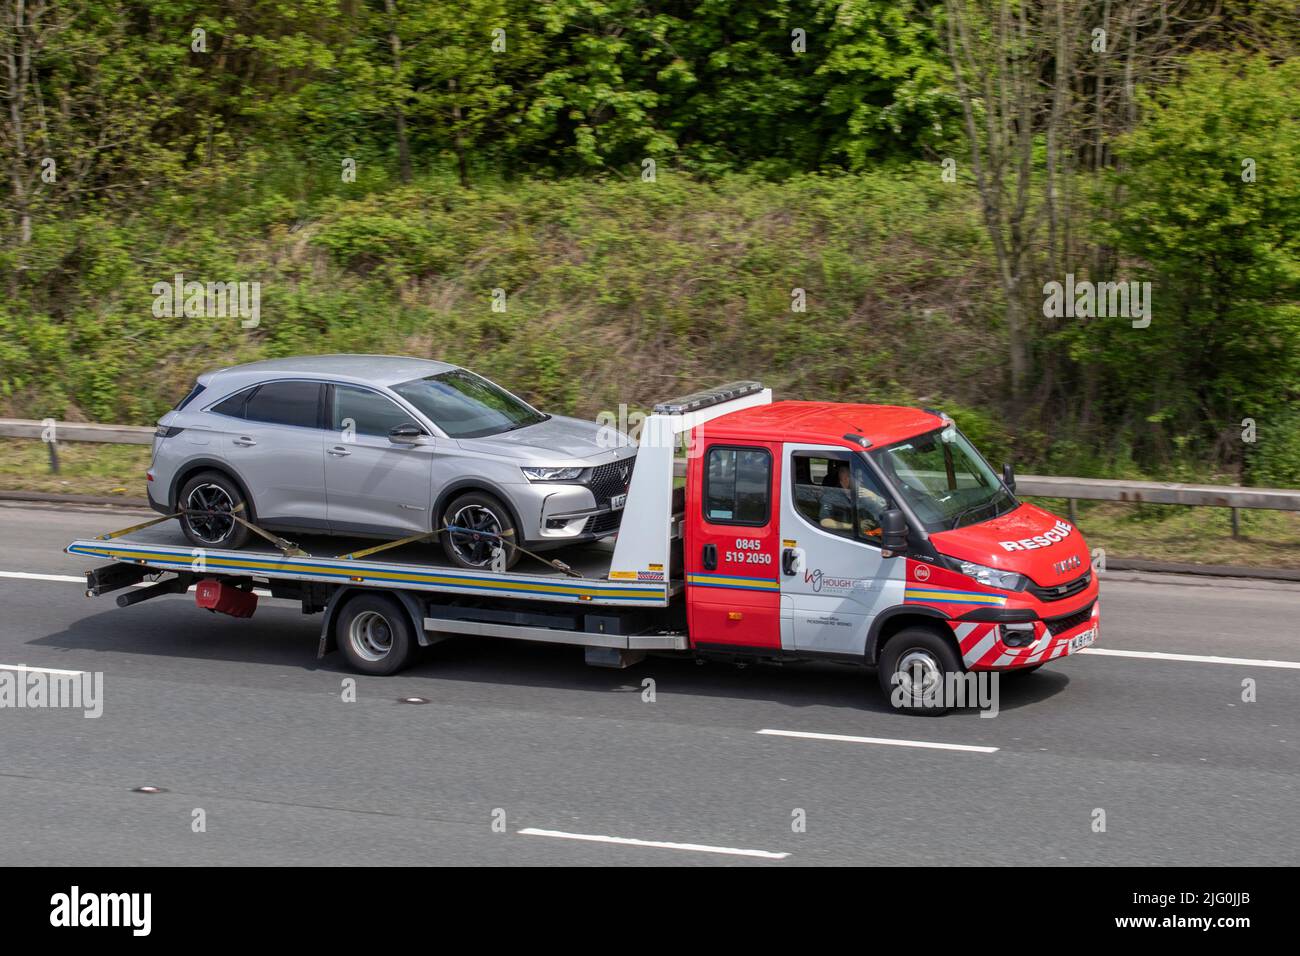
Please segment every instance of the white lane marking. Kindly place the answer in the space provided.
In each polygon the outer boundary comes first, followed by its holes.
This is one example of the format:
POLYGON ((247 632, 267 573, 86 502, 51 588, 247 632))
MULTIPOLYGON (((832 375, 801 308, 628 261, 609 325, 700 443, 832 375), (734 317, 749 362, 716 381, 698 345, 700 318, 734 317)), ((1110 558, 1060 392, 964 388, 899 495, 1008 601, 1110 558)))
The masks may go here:
POLYGON ((525 828, 516 832, 522 835, 540 836, 573 840, 645 847, 681 850, 771 859, 786 859, 790 853, 685 843, 657 841, 589 834, 580 834, 533 828, 525 828))
POLYGON ((993 747, 900 739, 857 736, 771 729, 756 730, 757 734, 832 741, 945 750, 982 753, 996 753, 1000 748, 993 747))
POLYGON ((0 664, 0 670, 51 674, 52 675, 63 675, 72 676, 89 674, 89 672, 22 665, 0 664))
MULTIPOLYGON (((85 585, 86 581, 84 576, 76 576, 8 571, 0 571, 0 578, 6 578, 30 580, 77 583, 85 585)), ((266 589, 254 589, 254 593, 266 597, 271 597, 271 592, 266 589)), ((156 582, 142 582, 130 585, 130 587, 146 587, 156 582)), ((196 589, 192 585, 188 590, 192 592, 196 589)))
POLYGON ((77 576, 9 571, 0 571, 0 577, 17 579, 30 580, 85 583, 85 576, 77 576))
POLYGON ((1075 653, 1109 656, 1171 661, 1239 665, 1293 669, 1300 669, 1300 662, 1215 656, 1209 656, 1158 652, 1136 651, 1106 648, 1085 648, 1075 653))

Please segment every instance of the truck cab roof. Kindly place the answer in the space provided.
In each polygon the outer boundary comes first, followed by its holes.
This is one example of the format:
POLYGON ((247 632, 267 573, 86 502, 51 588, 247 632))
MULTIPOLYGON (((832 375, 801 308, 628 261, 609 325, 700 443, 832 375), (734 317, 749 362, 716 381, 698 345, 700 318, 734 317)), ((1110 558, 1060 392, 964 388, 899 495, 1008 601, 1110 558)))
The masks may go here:
POLYGON ((707 424, 707 433, 710 439, 750 440, 778 434, 783 441, 858 447, 857 443, 844 437, 848 434, 864 436, 874 447, 882 447, 941 427, 946 423, 938 414, 910 407, 888 405, 793 401, 780 401, 746 408, 720 416, 707 424))

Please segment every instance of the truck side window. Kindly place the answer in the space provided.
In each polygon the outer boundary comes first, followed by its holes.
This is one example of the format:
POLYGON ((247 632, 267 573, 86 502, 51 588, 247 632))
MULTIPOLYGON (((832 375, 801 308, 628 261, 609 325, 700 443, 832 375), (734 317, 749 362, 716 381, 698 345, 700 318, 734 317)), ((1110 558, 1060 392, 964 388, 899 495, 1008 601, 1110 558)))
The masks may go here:
POLYGON ((795 508, 807 522, 827 532, 876 544, 880 533, 879 516, 889 505, 874 477, 860 460, 848 454, 843 456, 807 453, 797 453, 792 456, 792 491, 795 508))
POLYGON ((703 494, 705 519, 711 523, 739 525, 762 526, 769 521, 772 459, 767 449, 714 446, 707 453, 703 494))

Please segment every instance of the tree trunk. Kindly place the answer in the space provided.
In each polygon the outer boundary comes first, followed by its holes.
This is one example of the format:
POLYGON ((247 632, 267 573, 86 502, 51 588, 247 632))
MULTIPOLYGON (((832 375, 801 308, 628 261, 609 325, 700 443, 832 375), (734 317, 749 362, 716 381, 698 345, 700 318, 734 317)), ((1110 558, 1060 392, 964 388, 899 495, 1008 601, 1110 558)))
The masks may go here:
POLYGON ((385 9, 389 19, 389 40, 392 52, 394 80, 399 92, 394 107, 394 121, 398 150, 400 179, 404 183, 410 183, 412 176, 411 159, 404 112, 401 80, 401 41, 397 31, 397 16, 395 0, 385 0, 385 9))

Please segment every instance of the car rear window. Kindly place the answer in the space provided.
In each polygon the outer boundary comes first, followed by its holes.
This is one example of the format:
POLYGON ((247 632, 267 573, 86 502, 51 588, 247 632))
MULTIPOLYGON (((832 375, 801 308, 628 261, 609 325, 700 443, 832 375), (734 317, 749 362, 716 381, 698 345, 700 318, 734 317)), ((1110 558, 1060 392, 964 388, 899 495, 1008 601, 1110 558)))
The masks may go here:
POLYGON ((183 410, 186 406, 190 404, 205 390, 205 386, 196 382, 189 392, 174 406, 174 410, 178 411, 183 410))

